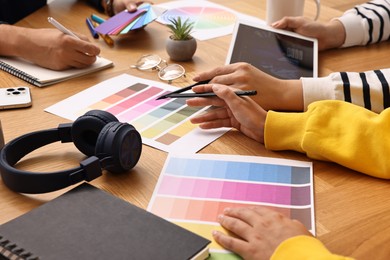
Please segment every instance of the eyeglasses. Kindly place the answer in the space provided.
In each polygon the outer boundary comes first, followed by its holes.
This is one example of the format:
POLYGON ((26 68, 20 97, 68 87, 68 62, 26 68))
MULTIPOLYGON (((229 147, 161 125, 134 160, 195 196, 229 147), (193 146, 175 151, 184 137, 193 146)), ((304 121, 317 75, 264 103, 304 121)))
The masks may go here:
POLYGON ((152 54, 147 54, 149 55, 144 55, 139 59, 135 65, 131 65, 130 67, 132 68, 136 68, 140 70, 150 70, 148 69, 156 70, 158 71, 158 75, 161 80, 168 81, 169 85, 173 80, 180 78, 181 77, 185 77, 185 70, 181 65, 177 64, 168 64, 165 60, 161 59, 158 55, 152 54))

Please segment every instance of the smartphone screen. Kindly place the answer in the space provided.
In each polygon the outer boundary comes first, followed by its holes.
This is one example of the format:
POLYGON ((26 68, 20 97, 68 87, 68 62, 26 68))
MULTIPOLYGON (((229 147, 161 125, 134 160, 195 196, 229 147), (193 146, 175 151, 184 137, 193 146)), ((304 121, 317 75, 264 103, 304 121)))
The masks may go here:
POLYGON ((20 87, 8 88, 0 88, 0 108, 1 110, 5 109, 9 109, 18 108, 28 107, 32 105, 32 101, 31 97, 30 88, 26 86, 18 86, 20 87))

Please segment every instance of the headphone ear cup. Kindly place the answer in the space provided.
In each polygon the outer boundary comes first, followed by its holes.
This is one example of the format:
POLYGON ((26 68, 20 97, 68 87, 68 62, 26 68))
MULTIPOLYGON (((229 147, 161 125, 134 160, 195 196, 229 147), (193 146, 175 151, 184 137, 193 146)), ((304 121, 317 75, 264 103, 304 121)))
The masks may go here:
POLYGON ((119 173, 128 171, 136 165, 140 157, 142 149, 142 139, 138 131, 130 124, 117 122, 110 122, 102 130, 97 139, 95 155, 100 159, 102 167, 108 171, 114 173, 119 173))
POLYGON ((78 149, 80 151, 86 155, 89 156, 95 155, 95 149, 97 140, 99 135, 102 130, 108 123, 113 122, 118 122, 118 120, 115 116, 108 112, 100 110, 91 110, 81 116, 72 124, 71 133, 74 144, 78 149))

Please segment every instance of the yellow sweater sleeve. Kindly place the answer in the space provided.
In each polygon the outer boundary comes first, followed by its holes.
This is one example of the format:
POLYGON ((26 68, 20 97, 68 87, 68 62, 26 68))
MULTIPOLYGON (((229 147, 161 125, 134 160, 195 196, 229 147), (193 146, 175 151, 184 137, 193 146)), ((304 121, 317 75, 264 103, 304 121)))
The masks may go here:
POLYGON ((300 113, 284 113, 269 111, 267 116, 264 133, 265 145, 267 149, 276 150, 293 150, 307 154, 310 158, 334 162, 354 170, 373 176, 386 179, 390 179, 390 159, 387 157, 390 150, 390 108, 385 110, 378 114, 356 105, 347 102, 326 100, 312 103, 306 112, 300 113))
POLYGON ((352 260, 352 258, 345 257, 333 254, 329 252, 326 248, 320 241, 313 237, 307 236, 297 236, 288 239, 281 243, 272 256, 270 260, 283 260, 287 259, 292 260, 352 260))

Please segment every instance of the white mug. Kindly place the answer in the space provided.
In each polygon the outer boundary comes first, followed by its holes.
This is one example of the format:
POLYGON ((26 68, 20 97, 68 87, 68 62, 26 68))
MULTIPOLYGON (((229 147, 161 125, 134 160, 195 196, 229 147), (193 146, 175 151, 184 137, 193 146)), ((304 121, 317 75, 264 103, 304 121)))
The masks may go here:
MULTIPOLYGON (((286 16, 301 16, 303 15, 304 7, 305 0, 267 0, 266 5, 266 21, 269 25, 281 19, 286 16)), ((314 0, 316 4, 317 10, 317 12, 314 20, 318 20, 317 19, 320 13, 320 0, 314 0)))

